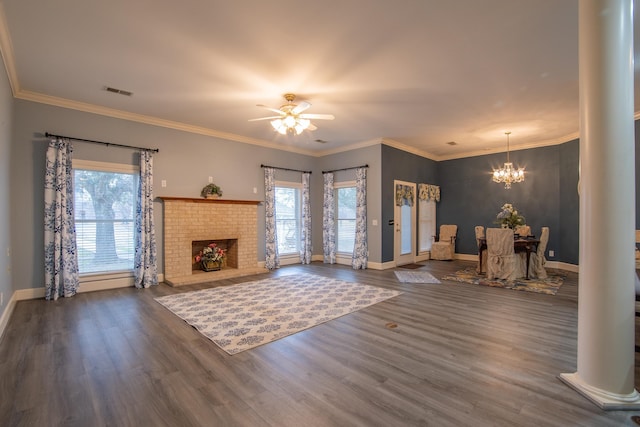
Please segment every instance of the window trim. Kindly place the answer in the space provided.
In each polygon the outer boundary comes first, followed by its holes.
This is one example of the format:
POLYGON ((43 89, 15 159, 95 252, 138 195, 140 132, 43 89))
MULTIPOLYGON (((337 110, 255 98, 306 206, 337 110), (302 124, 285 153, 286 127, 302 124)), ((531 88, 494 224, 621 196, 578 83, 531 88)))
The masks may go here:
MULTIPOLYGON (((334 199, 335 231, 335 235, 338 236, 338 230, 337 232, 338 224, 338 214, 337 216, 339 202, 337 194, 337 190, 341 188, 352 188, 357 189, 357 184, 355 180, 348 181, 342 181, 334 184, 333 188, 334 194, 334 199)), ((339 251, 337 247, 337 238, 336 241, 336 258, 351 259, 353 252, 339 251)))
MULTIPOLYGON (((298 232, 299 236, 301 232, 302 222, 302 195, 303 185, 301 182, 289 181, 280 181, 276 180, 274 183, 274 189, 278 187, 285 188, 294 189, 299 192, 299 208, 297 214, 298 232)), ((297 252, 282 254, 279 253, 278 255, 281 261, 287 261, 298 260, 299 262, 300 256, 299 251, 297 252)))
MULTIPOLYGON (((140 166, 131 164, 104 162, 79 159, 72 159, 72 170, 90 170, 95 171, 139 175, 140 170, 140 166)), ((134 269, 127 269, 125 270, 120 270, 80 273, 79 274, 80 283, 88 283, 107 280, 113 280, 134 278, 134 269)), ((75 183, 74 185, 74 196, 75 194, 75 183)))

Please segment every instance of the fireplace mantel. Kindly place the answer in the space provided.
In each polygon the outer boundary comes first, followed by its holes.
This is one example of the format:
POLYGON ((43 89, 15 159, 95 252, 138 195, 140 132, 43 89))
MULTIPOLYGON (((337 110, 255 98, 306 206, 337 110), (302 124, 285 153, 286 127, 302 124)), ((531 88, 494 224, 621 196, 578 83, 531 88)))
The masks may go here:
POLYGON ((245 200, 223 199, 216 199, 196 198, 182 197, 162 196, 157 197, 164 201, 179 201, 195 203, 211 203, 234 204, 252 204, 257 205, 263 202, 262 201, 256 200, 245 200))
POLYGON ((164 281, 173 286, 205 282, 224 278, 235 277, 265 272, 264 266, 260 268, 257 257, 257 209, 261 201, 247 200, 214 199, 160 196, 164 206, 164 281), (235 241, 236 259, 220 271, 208 272, 193 269, 194 260, 192 242, 197 241, 219 241, 231 239, 235 241))

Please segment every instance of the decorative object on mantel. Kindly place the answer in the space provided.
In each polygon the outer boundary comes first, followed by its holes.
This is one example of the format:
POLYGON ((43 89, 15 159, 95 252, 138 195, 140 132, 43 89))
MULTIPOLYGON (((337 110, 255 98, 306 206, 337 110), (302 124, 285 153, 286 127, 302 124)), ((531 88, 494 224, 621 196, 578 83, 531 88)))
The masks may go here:
POLYGON ((201 192, 201 196, 205 198, 218 198, 222 196, 222 191, 220 187, 213 183, 209 183, 203 188, 201 192))
POLYGON ((501 211, 497 215, 495 223, 502 226, 502 228, 507 228, 514 229, 520 225, 525 225, 525 220, 524 216, 520 215, 517 210, 511 203, 506 203, 501 207, 501 211))
POLYGON ((203 270, 208 272, 209 271, 216 271, 222 269, 222 264, 225 258, 226 254, 222 248, 218 247, 216 243, 210 243, 209 245, 204 247, 202 251, 195 257, 195 262, 200 262, 203 270))
POLYGON ((510 161, 509 154, 509 136, 512 132, 504 132, 507 136, 507 162, 505 162, 503 167, 499 169, 493 169, 493 173, 492 180, 497 183, 505 183, 505 189, 510 189, 512 183, 518 183, 524 181, 524 168, 515 169, 510 161))

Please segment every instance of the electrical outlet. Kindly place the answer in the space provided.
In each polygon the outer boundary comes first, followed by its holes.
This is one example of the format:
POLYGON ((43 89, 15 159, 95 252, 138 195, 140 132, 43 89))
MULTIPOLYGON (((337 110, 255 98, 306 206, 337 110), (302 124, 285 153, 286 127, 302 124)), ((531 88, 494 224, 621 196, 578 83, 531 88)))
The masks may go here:
POLYGON ((162 180, 161 183, 161 187, 165 188, 167 186, 167 182, 166 180, 162 180))
POLYGON ((213 183, 213 177, 211 176, 208 177, 208 182, 211 183, 213 183))
POLYGON ((554 257, 555 255, 555 254, 554 250, 549 250, 549 255, 550 257, 554 257))

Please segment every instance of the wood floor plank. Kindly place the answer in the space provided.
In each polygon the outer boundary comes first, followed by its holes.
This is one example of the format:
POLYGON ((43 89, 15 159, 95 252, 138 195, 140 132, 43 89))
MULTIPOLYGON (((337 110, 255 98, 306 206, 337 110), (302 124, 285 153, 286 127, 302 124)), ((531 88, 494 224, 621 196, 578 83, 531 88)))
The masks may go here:
MULTIPOLYGON (((576 371, 578 274, 568 273, 564 284, 555 296, 441 280, 441 284, 410 284, 398 282, 393 271, 354 270, 349 267, 314 263, 284 267, 270 273, 175 288, 163 284, 144 290, 129 288, 79 294, 53 302, 40 300, 18 301, 0 344, 0 424, 4 426, 143 426, 265 426, 269 427, 384 426, 631 426, 633 411, 603 411, 558 380, 558 374, 576 371), (401 291, 401 295, 268 344, 231 356, 153 299, 157 297, 297 273, 309 273, 401 291)), ((463 261, 427 261, 424 268, 438 278, 475 264, 463 261)), ((636 384, 640 384, 639 367, 635 366, 636 384)))

